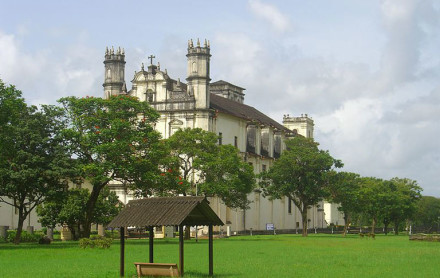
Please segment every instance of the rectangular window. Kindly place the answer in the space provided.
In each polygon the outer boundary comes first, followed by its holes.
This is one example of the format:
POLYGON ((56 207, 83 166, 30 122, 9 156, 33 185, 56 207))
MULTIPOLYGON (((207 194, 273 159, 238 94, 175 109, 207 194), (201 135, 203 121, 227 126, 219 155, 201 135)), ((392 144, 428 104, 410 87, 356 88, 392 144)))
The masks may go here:
POLYGON ((292 212, 292 200, 289 196, 288 201, 288 213, 291 214, 292 212))
POLYGON ((238 147, 238 138, 236 135, 234 138, 234 145, 237 149, 238 147))
POLYGON ((219 132, 218 143, 220 145, 222 145, 222 134, 223 133, 219 132))
POLYGON ((262 172, 266 172, 267 168, 265 164, 262 164, 262 172))

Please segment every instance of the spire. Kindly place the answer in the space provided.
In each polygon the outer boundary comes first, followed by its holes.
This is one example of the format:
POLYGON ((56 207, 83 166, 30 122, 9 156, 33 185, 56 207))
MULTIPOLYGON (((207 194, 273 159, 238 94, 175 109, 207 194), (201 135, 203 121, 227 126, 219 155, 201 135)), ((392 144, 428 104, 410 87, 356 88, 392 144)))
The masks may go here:
POLYGON ((106 49, 105 54, 108 55, 109 54, 109 50, 107 46, 106 49))
POLYGON ((190 41, 190 47, 193 48, 194 47, 192 38, 190 41))
POLYGON ((114 54, 114 47, 112 46, 111 50, 111 54, 114 54))
POLYGON ((125 55, 125 50, 126 49, 122 48, 122 53, 120 54, 125 55))
POLYGON ((141 66, 141 70, 144 71, 144 63, 142 63, 141 66))
POLYGON ((197 47, 200 47, 200 41, 198 37, 197 42, 197 47))
POLYGON ((157 65, 157 69, 160 70, 160 62, 158 62, 157 65))
POLYGON ((207 47, 207 40, 205 38, 204 43, 204 47, 207 47))
POLYGON ((210 47, 210 41, 208 39, 207 46, 209 49, 210 47))

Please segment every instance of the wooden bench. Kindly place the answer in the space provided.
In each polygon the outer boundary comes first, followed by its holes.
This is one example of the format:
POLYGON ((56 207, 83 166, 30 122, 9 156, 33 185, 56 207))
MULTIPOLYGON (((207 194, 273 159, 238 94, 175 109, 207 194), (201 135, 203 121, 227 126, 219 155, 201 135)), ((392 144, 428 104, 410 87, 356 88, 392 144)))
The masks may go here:
POLYGON ((135 266, 137 270, 137 273, 138 277, 147 276, 161 276, 176 277, 180 277, 180 274, 176 264, 164 263, 134 263, 135 266))

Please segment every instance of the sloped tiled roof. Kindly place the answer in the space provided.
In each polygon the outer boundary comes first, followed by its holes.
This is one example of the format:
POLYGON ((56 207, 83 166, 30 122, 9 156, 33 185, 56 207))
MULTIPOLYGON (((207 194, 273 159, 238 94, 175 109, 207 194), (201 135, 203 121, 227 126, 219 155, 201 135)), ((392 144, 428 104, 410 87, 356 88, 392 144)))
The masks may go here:
POLYGON ((246 89, 233 84, 225 81, 223 80, 220 80, 210 83, 210 85, 215 85, 213 86, 220 85, 230 85, 238 88, 242 90, 246 90, 246 89))
POLYGON ((221 220, 211 208, 208 201, 203 197, 182 196, 180 197, 165 197, 149 198, 130 201, 126 206, 111 222, 108 227, 125 227, 134 226, 139 227, 154 226, 199 225, 224 225, 221 220))
POLYGON ((220 112, 224 113, 247 120, 251 121, 255 121, 268 126, 272 126, 278 129, 283 130, 290 132, 292 132, 282 125, 256 109, 255 108, 232 100, 212 94, 210 96, 210 108, 217 110, 220 112))

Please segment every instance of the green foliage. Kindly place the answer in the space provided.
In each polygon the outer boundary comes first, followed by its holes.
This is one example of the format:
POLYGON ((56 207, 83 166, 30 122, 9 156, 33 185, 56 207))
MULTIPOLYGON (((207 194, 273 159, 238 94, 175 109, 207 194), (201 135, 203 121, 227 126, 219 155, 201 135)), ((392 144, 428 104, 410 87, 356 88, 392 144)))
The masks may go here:
POLYGON ((255 185, 255 179, 252 168, 242 160, 237 149, 230 145, 217 145, 218 137, 216 134, 197 128, 191 129, 187 128, 178 130, 166 141, 172 153, 177 159, 174 163, 179 169, 183 180, 187 182, 183 184, 179 193, 195 195, 216 196, 221 198, 226 205, 233 208, 247 208, 248 205, 247 194, 251 192, 255 185))
POLYGON ((66 187, 65 178, 69 175, 72 161, 69 156, 59 135, 60 130, 64 129, 64 122, 61 109, 53 106, 43 106, 39 109, 34 106, 28 106, 21 97, 21 93, 12 86, 6 87, 0 80, 0 186, 0 201, 15 207, 18 211, 17 231, 15 242, 19 243, 24 220, 31 211, 48 197, 62 192, 66 187))
POLYGON ((113 240, 112 238, 109 238, 98 236, 97 237, 85 238, 80 239, 79 242, 79 247, 83 249, 88 248, 94 248, 96 247, 102 249, 106 249, 110 248, 111 244, 112 244, 113 240))
MULTIPOLYGON (((78 239, 79 235, 80 224, 85 221, 86 213, 86 204, 90 197, 90 193, 88 189, 69 189, 64 195, 62 199, 51 200, 37 207, 37 212, 40 218, 39 221, 44 226, 51 227, 55 227, 55 225, 67 225, 72 233, 74 239, 78 239)), ((108 188, 104 188, 101 192, 96 203, 93 213, 92 218, 93 223, 102 224, 107 224, 119 213, 121 206, 115 193, 110 191, 108 188)))
POLYGON ((398 233, 399 226, 403 221, 411 218, 415 211, 417 201, 420 197, 421 188, 417 184, 417 182, 409 179, 394 178, 390 180, 385 180, 369 177, 360 179, 360 188, 359 203, 362 209, 361 211, 372 220, 372 232, 380 219, 384 224, 385 229, 387 229, 388 225, 393 222, 395 226, 395 232, 398 233))
MULTIPOLYGON (((21 242, 37 242, 44 236, 42 233, 38 232, 31 234, 26 231, 22 231, 21 236, 21 242)), ((14 242, 17 234, 17 230, 8 230, 8 234, 6 240, 8 242, 14 242)))
POLYGON ((344 172, 340 172, 332 171, 328 173, 329 183, 326 189, 328 191, 328 195, 327 199, 328 201, 339 205, 338 210, 344 213, 345 226, 344 229, 344 236, 346 233, 347 228, 351 222, 352 216, 356 213, 362 211, 359 202, 360 187, 359 184, 359 175, 354 173, 344 172))
POLYGON ((90 233, 90 226, 93 221, 93 215, 97 201, 102 189, 112 180, 116 180, 122 183, 128 183, 140 189, 142 194, 148 194, 154 191, 157 184, 157 178, 160 174, 159 166, 166 155, 166 150, 160 140, 160 134, 154 130, 153 125, 160 116, 151 108, 147 102, 141 102, 135 97, 122 95, 113 96, 108 99, 94 98, 80 98, 70 97, 61 99, 59 103, 63 105, 66 118, 69 126, 61 132, 65 143, 68 147, 72 156, 76 157, 74 168, 79 181, 88 180, 92 186, 91 194, 85 206, 85 219, 82 224, 84 228, 84 237, 88 237, 90 233))
POLYGON ((231 145, 222 145, 218 147, 217 154, 213 156, 212 160, 206 161, 206 164, 201 167, 204 179, 204 181, 200 186, 201 191, 206 195, 210 196, 219 196, 228 207, 246 209, 249 203, 247 196, 255 187, 255 176, 253 172, 252 166, 242 160, 242 159, 239 155, 238 149, 231 145))
POLYGON ((281 156, 267 172, 261 174, 262 184, 264 195, 278 199, 286 197, 291 199, 302 215, 303 231, 303 235, 307 236, 307 209, 321 201, 329 192, 325 190, 329 182, 329 177, 328 173, 335 167, 342 167, 342 163, 338 160, 335 160, 327 151, 319 150, 318 143, 309 138, 298 136, 286 142, 287 148, 281 156))
POLYGON ((432 231, 438 228, 440 223, 440 198, 429 196, 422 196, 420 200, 416 203, 417 208, 415 213, 412 219, 415 225, 417 226, 426 228, 428 231, 432 231))

